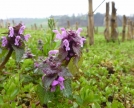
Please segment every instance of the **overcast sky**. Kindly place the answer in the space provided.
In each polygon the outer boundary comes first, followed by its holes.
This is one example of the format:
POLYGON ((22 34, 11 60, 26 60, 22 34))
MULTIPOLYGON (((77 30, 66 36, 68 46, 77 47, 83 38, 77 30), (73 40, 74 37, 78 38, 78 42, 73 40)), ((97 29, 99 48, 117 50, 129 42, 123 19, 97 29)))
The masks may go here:
MULTIPOLYGON (((13 18, 41 18, 48 17, 51 15, 71 15, 73 14, 78 15, 78 13, 81 14, 81 13, 84 14, 88 13, 88 0, 0 0, 0 19, 13 18)), ((124 14, 128 16, 134 14, 134 5, 133 0, 112 0, 113 1, 115 1, 115 6, 117 9, 117 14, 124 15, 124 14)), ((111 11, 111 0, 106 0, 105 1, 99 8, 98 8, 96 12, 105 13, 106 2, 110 2, 110 9, 111 11)), ((103 0, 92 0, 93 2, 93 10, 95 10, 95 9, 103 0)))

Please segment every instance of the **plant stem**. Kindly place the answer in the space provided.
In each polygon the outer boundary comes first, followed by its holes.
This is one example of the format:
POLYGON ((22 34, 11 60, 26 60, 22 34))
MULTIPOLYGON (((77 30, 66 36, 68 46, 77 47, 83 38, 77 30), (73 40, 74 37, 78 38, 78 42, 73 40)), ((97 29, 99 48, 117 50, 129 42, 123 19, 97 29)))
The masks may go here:
POLYGON ((13 51, 13 50, 14 49, 10 48, 7 55, 6 56, 4 60, 0 65, 0 72, 4 67, 5 65, 8 61, 13 51))

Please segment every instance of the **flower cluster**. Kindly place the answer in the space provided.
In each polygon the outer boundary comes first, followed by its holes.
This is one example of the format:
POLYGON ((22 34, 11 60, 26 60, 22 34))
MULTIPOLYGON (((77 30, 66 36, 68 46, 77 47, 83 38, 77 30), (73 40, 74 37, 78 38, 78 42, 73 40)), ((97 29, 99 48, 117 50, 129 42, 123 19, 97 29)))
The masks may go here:
POLYGON ((81 52, 81 47, 83 47, 83 44, 86 39, 85 38, 80 36, 80 34, 82 30, 80 27, 77 31, 69 30, 67 31, 66 29, 62 28, 61 29, 61 33, 57 30, 53 30, 53 31, 56 35, 56 39, 60 39, 61 40, 61 44, 59 50, 59 56, 61 60, 71 61, 69 60, 73 57, 78 58, 80 56, 81 52))
POLYGON ((61 76, 59 77, 53 81, 51 85, 52 85, 51 91, 55 91, 57 85, 59 84, 60 86, 60 90, 63 90, 64 88, 64 82, 62 81, 66 80, 61 76))
POLYGON ((40 69, 43 74, 42 80, 44 87, 48 90, 49 88, 52 92, 55 91, 56 88, 59 84, 61 90, 65 89, 64 82, 67 79, 72 77, 72 75, 69 71, 67 67, 68 64, 71 58, 79 58, 81 54, 81 46, 82 48, 85 40, 86 40, 85 38, 80 36, 82 29, 80 28, 76 31, 71 30, 67 30, 63 28, 61 28, 61 33, 57 30, 53 30, 53 31, 56 35, 56 39, 60 39, 61 40, 61 44, 60 45, 59 50, 52 50, 48 52, 49 57, 48 57, 44 60, 41 61, 43 62, 35 62, 35 68, 40 69))
POLYGON ((43 75, 42 80, 43 84, 46 89, 51 89, 52 92, 55 91, 56 86, 60 85, 58 86, 60 86, 60 90, 63 90, 64 88, 64 82, 65 78, 70 77, 72 77, 71 73, 69 71, 66 67, 62 66, 62 62, 60 60, 57 56, 58 54, 58 50, 53 50, 49 51, 49 57, 48 57, 44 60, 41 61, 43 62, 35 62, 35 68, 37 68, 41 70, 42 73, 43 71, 43 75))
POLYGON ((20 23, 21 24, 16 25, 18 26, 12 27, 11 26, 8 28, 9 30, 7 34, 9 35, 7 36, 3 36, 2 39, 2 47, 10 48, 13 44, 14 45, 18 47, 21 47, 23 45, 23 41, 28 41, 28 40, 30 36, 29 34, 25 35, 23 35, 24 29, 26 28, 25 25, 24 25, 20 23))

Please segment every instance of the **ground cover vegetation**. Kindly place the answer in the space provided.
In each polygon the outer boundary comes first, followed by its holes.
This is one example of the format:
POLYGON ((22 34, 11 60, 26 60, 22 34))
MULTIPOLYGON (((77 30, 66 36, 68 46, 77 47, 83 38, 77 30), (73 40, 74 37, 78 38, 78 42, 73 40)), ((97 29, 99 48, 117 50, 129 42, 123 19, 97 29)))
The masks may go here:
POLYGON ((48 29, 44 31, 45 30, 31 30, 25 29, 25 25, 21 24, 14 27, 9 27, 7 31, 7 29, 0 29, 1 42, 0 53, 0 63, 1 61, 0 70, 0 107, 3 108, 69 108, 134 108, 134 49, 134 40, 127 40, 124 42, 111 42, 107 43, 104 38, 103 34, 95 34, 95 44, 91 46, 88 45, 88 37, 86 37, 86 32, 80 28, 75 31, 71 31, 67 29, 62 28, 59 30, 54 29, 54 25, 53 20, 50 19, 48 22, 48 29), (9 58, 7 56, 11 52, 9 58), (5 58, 7 59, 5 62, 5 58))

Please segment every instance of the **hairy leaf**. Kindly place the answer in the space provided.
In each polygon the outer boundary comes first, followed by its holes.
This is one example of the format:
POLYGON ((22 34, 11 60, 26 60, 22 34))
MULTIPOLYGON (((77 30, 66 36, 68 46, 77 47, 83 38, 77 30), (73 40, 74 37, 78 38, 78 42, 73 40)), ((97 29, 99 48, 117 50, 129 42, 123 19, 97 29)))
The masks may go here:
POLYGON ((53 98, 54 97, 52 92, 48 91, 47 91, 40 85, 38 85, 37 88, 37 94, 41 103, 41 104, 45 104, 49 102, 48 101, 52 100, 53 98))
POLYGON ((46 90, 48 90, 53 80, 56 79, 57 75, 58 74, 52 74, 54 75, 44 76, 43 81, 42 81, 44 86, 46 90))
POLYGON ((16 60, 18 63, 21 59, 24 53, 24 48, 19 48, 13 45, 12 46, 15 51, 16 56, 16 60))
POLYGON ((64 81, 64 85, 65 89, 62 90, 63 95, 66 97, 70 97, 72 94, 71 81, 71 79, 67 79, 64 81))
POLYGON ((74 63, 74 58, 72 58, 69 63, 68 66, 69 72, 70 70, 73 75, 77 73, 78 71, 78 70, 75 64, 74 63))
POLYGON ((62 67, 62 72, 58 73, 59 76, 67 77, 71 78, 69 77, 72 77, 72 75, 69 70, 65 67, 62 67))
POLYGON ((80 56, 81 54, 81 48, 82 47, 73 45, 72 47, 74 52, 75 52, 77 56, 80 56))

